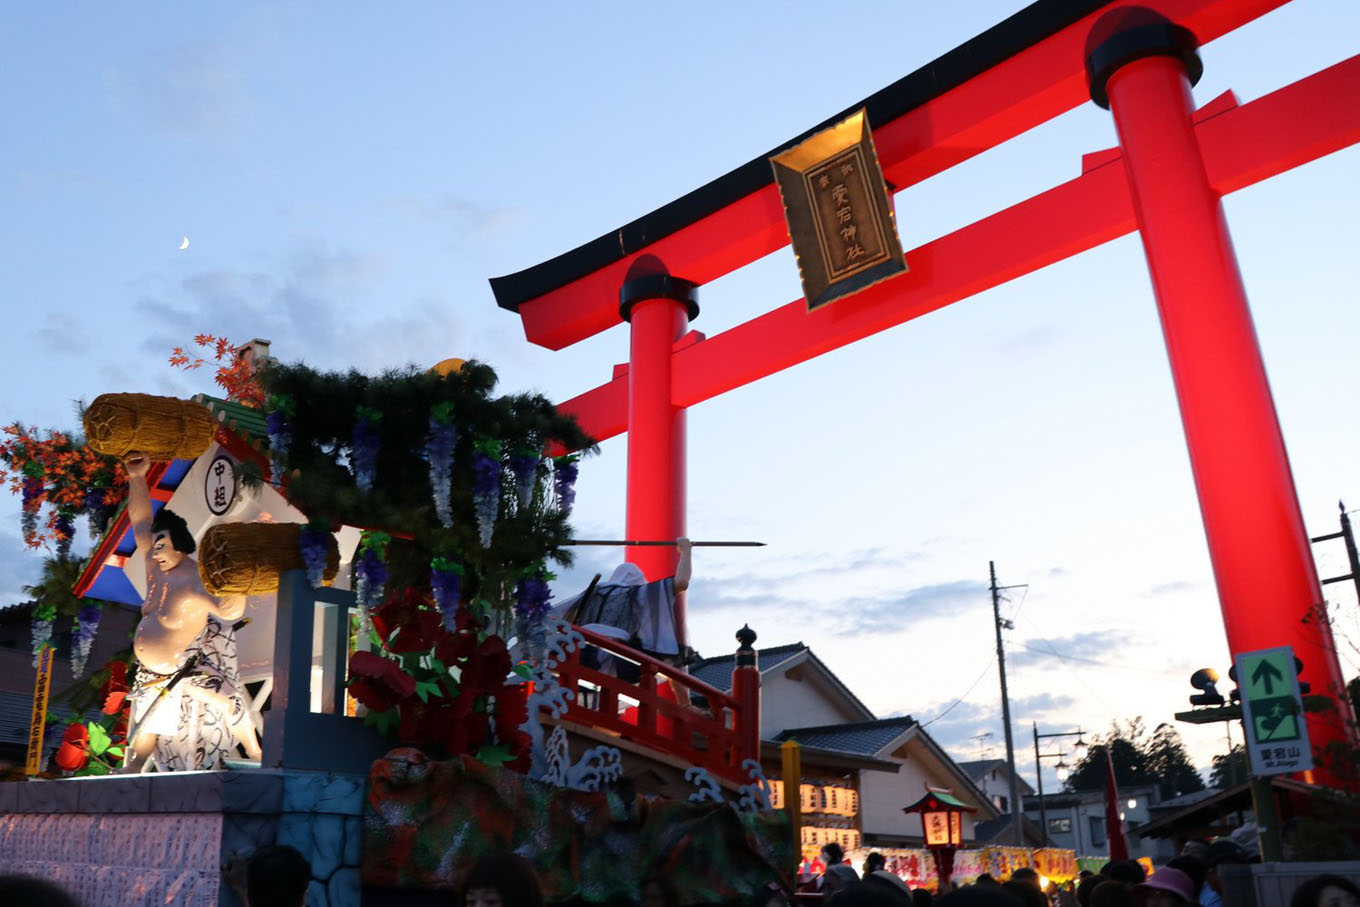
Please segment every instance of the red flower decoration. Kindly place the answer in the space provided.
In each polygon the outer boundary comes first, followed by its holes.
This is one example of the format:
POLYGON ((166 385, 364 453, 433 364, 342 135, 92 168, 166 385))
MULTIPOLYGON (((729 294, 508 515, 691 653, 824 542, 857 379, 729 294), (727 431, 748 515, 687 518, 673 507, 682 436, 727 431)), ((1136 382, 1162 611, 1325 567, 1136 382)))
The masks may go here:
POLYGON ((78 771, 88 764, 90 757, 88 742, 88 728, 82 723, 73 723, 67 727, 63 735, 63 739, 55 755, 56 766, 65 771, 78 771))
POLYGON ((474 693, 495 694, 503 687, 511 667, 510 657, 503 640, 499 637, 492 635, 482 641, 474 655, 468 658, 465 664, 461 665, 460 687, 469 689, 474 693))
POLYGON ((454 633, 450 633, 441 629, 438 633, 434 651, 437 659, 447 666, 458 665, 476 652, 477 642, 475 632, 460 630, 454 633))
POLYGON ((128 686, 126 682, 127 668, 126 663, 119 661, 111 661, 106 666, 109 672, 109 676, 101 687, 99 696, 104 714, 117 714, 124 706, 128 692, 128 686))
POLYGON ((444 746, 451 756, 466 755, 473 754, 489 737, 489 724, 486 714, 471 712, 464 717, 451 721, 447 726, 443 739, 444 746))
POLYGON ((127 734, 129 727, 129 716, 125 711, 115 723, 110 733, 110 739, 111 745, 125 745, 127 734))
POLYGON ((395 707, 398 702, 415 694, 415 680, 403 671, 396 662, 368 652, 358 651, 351 655, 349 667, 349 689, 354 698, 374 711, 383 712, 395 707))
POLYGON ((495 695, 495 708, 494 725, 497 739, 504 742, 517 731, 528 719, 528 707, 529 683, 504 685, 495 695))
POLYGON ((432 744, 439 741, 445 726, 453 717, 449 706, 445 700, 432 699, 427 702, 422 702, 417 698, 413 697, 401 701, 398 706, 399 711, 398 738, 403 744, 432 744))
POLYGON ((409 588, 389 597, 372 613, 372 621, 387 650, 395 654, 426 652, 434 649, 441 623, 441 616, 437 611, 427 608, 424 594, 409 588))

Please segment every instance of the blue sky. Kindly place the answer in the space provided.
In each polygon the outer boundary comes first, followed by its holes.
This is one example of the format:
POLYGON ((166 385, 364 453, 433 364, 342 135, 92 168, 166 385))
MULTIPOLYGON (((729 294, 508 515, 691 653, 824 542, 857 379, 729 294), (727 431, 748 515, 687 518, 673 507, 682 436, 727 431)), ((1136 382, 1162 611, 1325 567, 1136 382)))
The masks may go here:
MULTIPOLYGON (((868 29, 827 48, 837 23, 822 4, 406 4, 310 3, 9 5, 0 14, 0 107, 7 115, 0 155, 0 279, 10 351, 0 364, 0 416, 46 426, 71 424, 70 400, 126 390, 185 395, 207 389, 207 376, 173 373, 164 358, 198 332, 269 338, 281 359, 368 370, 475 355, 497 367, 505 390, 536 389, 559 401, 603 382, 628 353, 622 327, 555 354, 526 344, 517 319, 495 306, 486 279, 527 267, 613 229, 750 160, 961 43, 1022 5, 976 0, 965 4, 861 3, 868 29)), ((1018 727, 1051 731, 1142 715, 1150 728, 1185 706, 1190 671, 1228 659, 1151 288, 1137 238, 1127 237, 691 410, 689 523, 693 537, 762 539, 764 550, 699 553, 691 602, 693 642, 705 655, 727 651, 744 621, 769 645, 804 640, 878 713, 932 718, 964 699, 929 729, 961 759, 979 756, 976 734, 1001 742, 986 565, 995 559, 1002 584, 1029 584, 1010 593, 1009 672, 1018 727)), ((1310 532, 1334 532, 1337 498, 1360 507, 1354 390, 1360 383, 1354 256, 1360 157, 1354 147, 1225 199, 1310 532)), ((1082 154, 1116 144, 1109 115, 1089 104, 897 196, 898 224, 908 249, 1078 175, 1082 154)), ((1204 48, 1199 104, 1231 87, 1246 102, 1355 53, 1360 7, 1344 0, 1299 0, 1204 48)), ((711 335, 802 295, 787 248, 702 289, 698 329, 711 335)), ((583 466, 576 513, 581 536, 622 532, 624 438, 583 466)), ((0 501, 0 592, 11 601, 40 560, 19 543, 16 503, 0 501)), ((1354 594, 1333 585, 1348 677, 1360 662, 1354 594)), ((1222 745, 1221 728, 1181 728, 1201 765, 1222 745)), ((611 561, 596 551, 558 584, 566 595, 611 561)), ((1318 546, 1324 576, 1345 569, 1340 547, 1318 546)))

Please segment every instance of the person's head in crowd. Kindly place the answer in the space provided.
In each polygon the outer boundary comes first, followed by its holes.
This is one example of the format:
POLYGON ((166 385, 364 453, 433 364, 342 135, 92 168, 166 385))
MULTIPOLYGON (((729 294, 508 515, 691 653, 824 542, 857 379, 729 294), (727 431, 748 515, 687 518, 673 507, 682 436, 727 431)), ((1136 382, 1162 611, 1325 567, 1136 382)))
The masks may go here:
MULTIPOLYGON (((781 886, 776 882, 770 882, 756 890, 749 902, 752 907, 790 907, 789 898, 781 886)), ((647 900, 647 886, 661 880, 654 879, 644 884, 642 907, 677 907, 679 900, 673 885, 666 881, 670 894, 668 899, 664 900, 659 899, 647 900)))
POLYGON ((833 894, 826 900, 827 907, 904 907, 911 904, 910 898, 892 890, 888 884, 876 884, 863 881, 850 883, 833 894))
POLYGON ((1090 907, 1093 890, 1098 886, 1110 880, 1100 875, 1089 874, 1081 878, 1076 889, 1077 900, 1080 907, 1090 907))
POLYGON ((469 872, 463 884, 463 907, 544 907, 545 899, 536 873, 529 861, 514 853, 503 852, 488 855, 478 859, 469 872))
POLYGON ((298 907, 305 904, 307 890, 311 880, 311 868, 308 862, 298 850, 288 845, 274 845, 259 848, 250 857, 246 866, 246 894, 249 907, 298 907))
POLYGON ((865 859, 863 865, 863 874, 866 876, 873 872, 885 869, 886 865, 886 858, 881 852, 871 852, 865 859))
POLYGON ((933 907, 935 900, 934 896, 928 889, 922 888, 914 888, 912 892, 913 903, 914 907, 933 907))
POLYGON ((1047 899, 1040 890, 1036 882, 1032 883, 1021 878, 1016 880, 1014 873, 1011 879, 1001 885, 1002 889, 1014 895, 1027 907, 1049 907, 1047 899))
POLYGON ((1095 876, 1096 884, 1091 887, 1088 893, 1089 907, 1134 907, 1134 898, 1130 887, 1118 881, 1095 876))
MULTIPOLYGON (((660 875, 647 877, 643 882, 640 889, 641 896, 640 907, 679 907, 679 898, 678 891, 670 878, 660 875)), ((754 897, 752 903, 754 907, 766 907, 766 901, 757 901, 754 897)), ((768 889, 763 889, 756 894, 768 893, 768 889)), ((773 884, 774 889, 778 891, 778 886, 773 884)))
POLYGON ((1157 870, 1143 882, 1133 887, 1133 896, 1136 907, 1189 907, 1198 903, 1198 891, 1193 885, 1191 877, 1183 871, 1174 867, 1167 866, 1157 870))
POLYGON ((841 846, 835 842, 831 842, 821 847, 821 858, 824 863, 829 866, 842 862, 844 854, 841 846))
POLYGON ((995 878, 989 873, 982 873, 977 879, 975 884, 979 886, 994 886, 999 887, 999 884, 995 878))
POLYGON ((1108 862, 1102 867, 1100 875, 1108 879, 1120 882, 1130 886, 1138 884, 1145 880, 1146 874, 1141 864, 1131 860, 1116 860, 1108 862))
POLYGON ((981 886, 975 885, 958 889, 943 896, 935 901, 935 907, 1025 907, 1026 903, 1002 885, 981 886))
POLYGON ((1040 886, 1040 878, 1038 873, 1033 867, 1020 867, 1015 870, 1010 877, 1012 881, 1016 881, 1031 885, 1038 889, 1040 886))
POLYGON ((1295 891, 1291 898, 1290 907, 1360 907, 1360 888, 1343 876, 1331 874, 1324 874, 1307 879, 1295 891))
POLYGON ((877 870, 867 874, 863 878, 863 884, 874 886, 880 886, 893 895, 904 905, 909 905, 913 903, 911 890, 904 880, 895 874, 884 870, 877 870))
POLYGON ((16 907, 80 907, 79 902, 60 887, 48 881, 30 876, 15 874, 0 875, 0 904, 16 907))
POLYGON ((1208 840, 1203 838, 1191 838, 1182 845, 1179 855, 1195 857, 1203 862, 1207 861, 1208 852, 1210 847, 1208 840))
POLYGON ((1183 854, 1168 860, 1166 865, 1180 870, 1190 877, 1192 886, 1197 895, 1203 888, 1206 875, 1206 862, 1195 856, 1183 854))
POLYGON ((1229 840, 1218 840, 1211 845, 1206 869, 1205 882, 1214 892, 1221 894, 1222 890, 1220 874, 1220 867, 1227 865, 1246 865, 1247 860, 1241 849, 1233 842, 1229 840))

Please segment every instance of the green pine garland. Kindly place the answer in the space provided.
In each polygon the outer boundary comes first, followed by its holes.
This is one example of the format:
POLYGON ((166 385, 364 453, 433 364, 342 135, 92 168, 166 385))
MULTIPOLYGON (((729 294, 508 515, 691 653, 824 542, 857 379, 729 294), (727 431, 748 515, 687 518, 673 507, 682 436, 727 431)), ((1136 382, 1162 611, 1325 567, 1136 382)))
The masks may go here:
POLYGON ((539 394, 492 395, 497 379, 489 365, 469 360, 459 372, 442 375, 410 367, 373 377, 357 373, 318 372, 304 365, 271 363, 261 376, 266 392, 297 401, 289 422, 290 436, 286 493, 293 504, 313 518, 384 531, 396 537, 388 553, 389 587, 427 586, 432 556, 452 556, 465 566, 464 599, 486 598, 507 609, 514 581, 530 565, 546 559, 570 566, 571 550, 563 545, 572 537, 566 516, 554 507, 544 479, 535 490, 530 508, 514 507, 514 480, 508 468, 502 468, 501 506, 491 547, 481 548, 471 494, 474 444, 494 439, 503 451, 532 446, 538 450, 542 439, 553 439, 571 450, 595 453, 595 444, 570 417, 560 414, 549 400, 539 394), (452 475, 453 528, 440 524, 432 500, 424 451, 430 412, 451 412, 459 428, 452 475), (382 437, 373 489, 361 494, 340 455, 350 442, 355 413, 360 407, 382 416, 382 437))

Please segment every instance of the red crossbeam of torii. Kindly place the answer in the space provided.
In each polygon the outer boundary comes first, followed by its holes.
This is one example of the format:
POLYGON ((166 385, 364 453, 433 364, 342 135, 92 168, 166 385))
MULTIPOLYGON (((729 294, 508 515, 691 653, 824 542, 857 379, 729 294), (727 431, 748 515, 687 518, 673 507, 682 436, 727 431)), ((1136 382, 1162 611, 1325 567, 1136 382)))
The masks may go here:
MULTIPOLYGON (((1096 97, 1114 116, 1121 147, 1084 156, 1081 176, 908 252, 911 272, 809 313, 799 299, 708 339, 687 329, 698 310, 696 287, 752 262, 789 242, 766 155, 598 240, 524 271, 491 281, 499 304, 520 314, 528 340, 558 350, 626 320, 630 323, 630 362, 606 383, 561 404, 597 440, 628 431, 627 537, 666 538, 684 534, 684 408, 1137 230, 1147 256, 1165 334, 1231 652, 1293 644, 1315 692, 1345 689, 1327 622, 1306 619, 1323 599, 1219 197, 1360 141, 1360 56, 1352 58, 1243 106, 1225 94, 1196 113, 1188 91, 1200 68, 1196 48, 1283 4, 1283 0, 1149 0, 1140 4, 1091 0, 1043 0, 850 109, 867 108, 886 180, 898 189, 920 181, 1096 97)), ((1310 735, 1317 746, 1347 738, 1345 697, 1338 697, 1338 711, 1309 717, 1310 735)), ((651 579, 673 570, 674 551, 655 549, 628 553, 651 579)), ((775 152, 843 117, 840 113, 775 152)))

